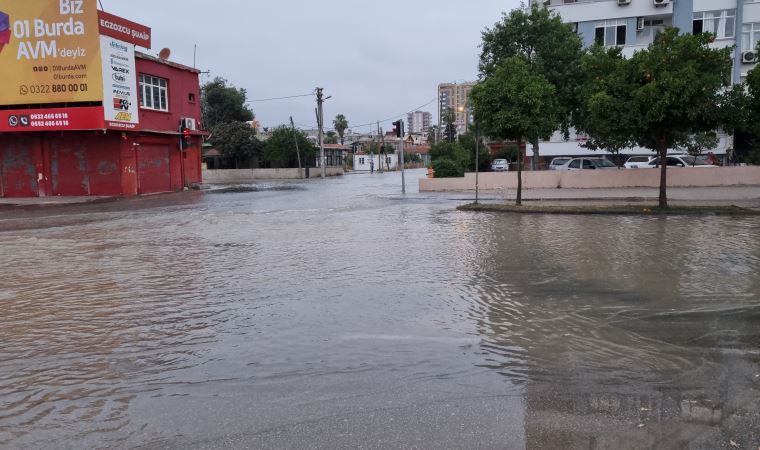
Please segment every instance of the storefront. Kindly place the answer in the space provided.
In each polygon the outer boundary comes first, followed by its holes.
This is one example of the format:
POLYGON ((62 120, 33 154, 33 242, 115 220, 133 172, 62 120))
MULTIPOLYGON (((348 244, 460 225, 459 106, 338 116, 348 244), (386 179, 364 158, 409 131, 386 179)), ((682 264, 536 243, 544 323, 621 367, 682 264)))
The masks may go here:
POLYGON ((0 47, 0 66, 8 69, 0 73, 0 168, 0 197, 69 196, 127 196, 180 190, 201 181, 201 144, 202 140, 199 74, 198 70, 138 52, 135 47, 151 48, 151 29, 99 11, 95 0, 85 0, 75 14, 60 7, 59 0, 30 0, 23 3, 0 2, 0 27, 11 31, 0 47), (26 31, 26 23, 50 24, 60 35, 47 36, 33 42, 35 30, 26 31))

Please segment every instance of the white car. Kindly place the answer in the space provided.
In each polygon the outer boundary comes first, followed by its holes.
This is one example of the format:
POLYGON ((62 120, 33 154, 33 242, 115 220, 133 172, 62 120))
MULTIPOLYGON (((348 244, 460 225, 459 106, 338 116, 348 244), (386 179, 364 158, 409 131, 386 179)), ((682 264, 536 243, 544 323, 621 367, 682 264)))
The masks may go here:
POLYGON ((557 168, 556 170, 582 170, 589 169, 593 170, 602 169, 618 169, 618 167, 613 163, 605 158, 573 158, 557 168))
POLYGON ((508 171, 509 161, 506 159, 496 159, 492 162, 491 166, 491 170, 495 172, 506 171, 508 171))
POLYGON ((558 168, 566 163, 572 159, 571 157, 557 157, 552 159, 549 165, 549 170, 558 170, 558 168))
POLYGON ((628 169, 647 168, 651 166, 647 165, 656 158, 653 156, 632 156, 625 162, 624 167, 628 169))
MULTIPOLYGON (((666 159, 668 167, 677 167, 700 168, 713 168, 718 166, 709 164, 701 157, 696 157, 688 155, 668 155, 666 159)), ((660 157, 652 158, 652 160, 644 167, 655 168, 660 166, 660 157)))

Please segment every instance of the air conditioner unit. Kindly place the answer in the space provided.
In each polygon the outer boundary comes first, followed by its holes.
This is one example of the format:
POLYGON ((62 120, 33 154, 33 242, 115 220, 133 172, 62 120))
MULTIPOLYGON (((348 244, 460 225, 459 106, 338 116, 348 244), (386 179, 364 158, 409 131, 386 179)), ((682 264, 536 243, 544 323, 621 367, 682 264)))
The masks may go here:
POLYGON ((643 30, 645 26, 645 21, 643 17, 639 17, 638 19, 637 17, 637 25, 636 29, 639 31, 643 30))
POLYGON ((618 0, 618 4, 619 6, 628 5, 631 3, 631 0, 618 0))
POLYGON ((190 118, 182 118, 181 120, 183 121, 184 127, 190 130, 195 131, 197 130, 197 124, 196 119, 190 118))
POLYGON ((756 63, 758 59, 758 55, 757 52, 753 51, 744 51, 746 52, 742 52, 742 63, 747 64, 752 64, 756 63))
POLYGON ((658 7, 665 6, 672 3, 672 0, 653 0, 654 6, 658 7))

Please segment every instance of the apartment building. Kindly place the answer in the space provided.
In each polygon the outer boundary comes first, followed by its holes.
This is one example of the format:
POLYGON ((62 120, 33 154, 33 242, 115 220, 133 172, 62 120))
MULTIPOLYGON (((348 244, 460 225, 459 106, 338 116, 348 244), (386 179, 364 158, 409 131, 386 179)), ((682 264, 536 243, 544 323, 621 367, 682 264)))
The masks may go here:
POLYGON ((465 133, 469 120, 468 99, 470 91, 476 82, 465 82, 463 83, 443 83, 438 85, 439 120, 439 124, 442 124, 442 120, 449 107, 454 111, 456 128, 458 133, 465 133))
MULTIPOLYGON (((755 49, 760 38, 760 0, 534 0, 533 3, 545 6, 560 15, 564 22, 571 24, 587 47, 597 42, 607 46, 622 46, 624 56, 630 56, 638 50, 646 48, 665 27, 674 26, 685 32, 694 33, 711 32, 717 37, 711 45, 717 48, 737 46, 732 56, 733 60, 732 82, 736 84, 740 83, 757 62, 758 56, 755 49)), ((575 142, 565 143, 557 133, 541 150, 542 155, 547 156, 570 154, 585 154, 589 151, 577 146, 584 141, 584 136, 574 136, 575 142)), ((715 154, 724 154, 727 148, 732 144, 727 136, 723 136, 715 154)), ((647 149, 631 149, 629 153, 647 153, 647 149)))
POLYGON ((430 128, 432 124, 432 115, 430 112, 417 111, 409 113, 407 117, 407 126, 406 133, 423 133, 427 132, 430 128))

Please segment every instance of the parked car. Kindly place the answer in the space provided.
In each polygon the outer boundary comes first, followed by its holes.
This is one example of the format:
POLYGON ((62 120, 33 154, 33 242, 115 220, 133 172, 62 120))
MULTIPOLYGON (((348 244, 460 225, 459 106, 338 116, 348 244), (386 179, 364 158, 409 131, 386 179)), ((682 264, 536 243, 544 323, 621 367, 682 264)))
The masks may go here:
POLYGON ((508 171, 509 163, 510 162, 506 159, 495 159, 494 161, 493 159, 491 166, 491 170, 495 172, 506 171, 508 171))
POLYGON ((589 169, 593 170, 600 169, 617 169, 618 167, 610 161, 604 158, 573 158, 557 168, 556 170, 580 170, 589 169))
POLYGON ((558 170, 558 168, 568 162, 573 158, 570 157, 557 157, 552 159, 549 165, 549 170, 558 170))
MULTIPOLYGON (((668 167, 710 168, 719 167, 707 163, 703 157, 696 157, 688 155, 668 155, 666 159, 668 167)), ((659 167, 661 158, 657 157, 648 162, 647 167, 652 168, 659 167)))
POLYGON ((623 164, 626 169, 649 168, 648 164, 656 157, 652 156, 632 156, 623 164))

